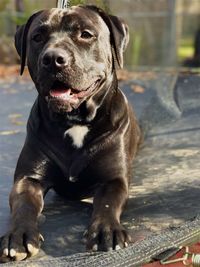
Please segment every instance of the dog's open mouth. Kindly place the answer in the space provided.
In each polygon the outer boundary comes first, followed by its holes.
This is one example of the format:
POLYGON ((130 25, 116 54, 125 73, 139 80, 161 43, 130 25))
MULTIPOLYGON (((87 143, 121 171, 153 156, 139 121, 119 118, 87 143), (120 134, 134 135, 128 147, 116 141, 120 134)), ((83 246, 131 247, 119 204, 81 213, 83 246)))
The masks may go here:
POLYGON ((64 83, 57 81, 54 82, 49 93, 49 95, 50 97, 62 100, 67 101, 71 99, 82 98, 88 95, 96 86, 99 81, 98 79, 97 81, 93 82, 90 86, 83 90, 80 90, 72 88, 68 88, 69 86, 64 83))
POLYGON ((60 110, 60 108, 67 110, 65 111, 69 112, 73 110, 71 109, 77 108, 82 102, 83 98, 84 99, 92 93, 97 87, 100 81, 100 79, 98 79, 85 89, 80 90, 78 89, 73 88, 69 88, 70 86, 66 84, 59 81, 55 81, 51 87, 48 96, 45 97, 48 102, 54 102, 54 108, 56 104, 60 110))
POLYGON ((77 98, 84 97, 85 94, 87 90, 85 91, 80 91, 76 89, 70 88, 66 88, 69 86, 57 81, 55 82, 54 82, 52 87, 49 93, 50 97, 62 100, 66 100, 67 101, 73 98, 77 98))

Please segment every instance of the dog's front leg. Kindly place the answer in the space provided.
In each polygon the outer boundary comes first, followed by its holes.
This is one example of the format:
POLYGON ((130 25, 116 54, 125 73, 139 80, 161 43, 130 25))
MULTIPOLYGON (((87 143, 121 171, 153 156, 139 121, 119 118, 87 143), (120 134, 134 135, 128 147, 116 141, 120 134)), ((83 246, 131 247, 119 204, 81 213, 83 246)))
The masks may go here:
POLYGON ((44 187, 39 180, 24 176, 22 179, 17 180, 14 184, 10 195, 11 217, 11 226, 9 232, 1 238, 0 243, 0 261, 5 262, 11 260, 23 260, 28 256, 32 256, 38 253, 40 242, 42 238, 39 232, 38 227, 38 217, 42 211, 43 205, 43 199, 44 187))
POLYGON ((93 207, 93 211, 91 223, 88 230, 86 234, 87 241, 86 246, 88 250, 99 250, 103 251, 116 250, 127 246, 130 241, 130 238, 126 231, 120 223, 120 216, 122 212, 128 197, 128 187, 123 179, 115 179, 101 186, 94 197, 93 207))

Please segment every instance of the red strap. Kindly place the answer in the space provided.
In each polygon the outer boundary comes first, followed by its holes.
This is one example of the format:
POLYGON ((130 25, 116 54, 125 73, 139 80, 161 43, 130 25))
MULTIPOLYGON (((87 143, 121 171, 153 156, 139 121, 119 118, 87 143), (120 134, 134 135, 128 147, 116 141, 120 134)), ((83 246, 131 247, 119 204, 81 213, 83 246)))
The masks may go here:
MULTIPOLYGON (((160 261, 154 261, 154 262, 140 266, 143 267, 185 267, 185 266, 182 261, 174 263, 170 263, 165 265, 161 264, 160 261)), ((200 242, 198 243, 197 243, 189 247, 189 252, 192 253, 196 254, 200 254, 200 242)), ((174 256, 167 260, 171 260, 181 258, 185 255, 185 250, 184 248, 182 249, 174 256)), ((190 262, 191 264, 191 261, 190 262)), ((189 265, 189 262, 188 263, 189 265)))

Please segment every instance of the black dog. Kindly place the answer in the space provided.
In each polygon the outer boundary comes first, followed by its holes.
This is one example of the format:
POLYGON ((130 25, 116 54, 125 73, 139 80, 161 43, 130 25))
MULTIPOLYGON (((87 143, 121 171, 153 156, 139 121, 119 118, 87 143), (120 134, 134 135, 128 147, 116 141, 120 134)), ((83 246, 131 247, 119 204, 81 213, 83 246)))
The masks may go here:
POLYGON ((28 69, 38 91, 38 96, 30 114, 27 127, 27 137, 16 167, 14 183, 10 196, 10 202, 12 217, 12 224, 8 233, 1 238, 0 251, 1 261, 14 260, 21 260, 38 252, 41 236, 38 229, 37 220, 43 208, 43 197, 50 188, 69 199, 80 199, 86 197, 94 197, 92 219, 86 235, 88 250, 109 250, 123 248, 129 243, 129 236, 120 224, 120 216, 127 200, 132 161, 137 149, 140 137, 140 133, 132 110, 123 94, 118 87, 116 76, 116 68, 123 66, 123 52, 128 42, 128 27, 116 17, 105 14, 103 10, 93 6, 76 6, 66 10, 56 9, 41 11, 31 16, 26 24, 18 29, 15 40, 16 48, 21 58, 21 72, 22 74, 27 56, 28 69))

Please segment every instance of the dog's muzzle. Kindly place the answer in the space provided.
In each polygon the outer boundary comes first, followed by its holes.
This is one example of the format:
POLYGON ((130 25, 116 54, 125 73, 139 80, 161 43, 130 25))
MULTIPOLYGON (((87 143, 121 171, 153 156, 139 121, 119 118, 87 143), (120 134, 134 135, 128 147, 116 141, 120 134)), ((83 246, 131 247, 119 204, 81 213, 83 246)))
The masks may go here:
POLYGON ((69 86, 68 85, 58 81, 55 81, 49 91, 48 95, 45 96, 45 98, 48 103, 50 108, 52 107, 54 111, 58 112, 61 111, 66 112, 70 112, 74 109, 78 108, 82 102, 94 92, 98 86, 100 82, 100 79, 98 79, 91 83, 92 84, 88 87, 80 90, 75 88, 69 88, 69 86))
POLYGON ((101 79, 100 77, 97 77, 88 82, 89 85, 84 88, 81 84, 79 85, 70 84, 67 80, 67 76, 70 76, 69 70, 66 76, 66 70, 71 68, 68 68, 70 64, 69 59, 66 52, 62 49, 58 48, 51 48, 46 51, 43 55, 41 59, 41 67, 46 74, 48 80, 51 80, 47 87, 42 90, 49 107, 53 109, 53 111, 58 112, 70 112, 74 109, 78 108, 83 101, 94 92, 97 87, 99 86, 101 79))

